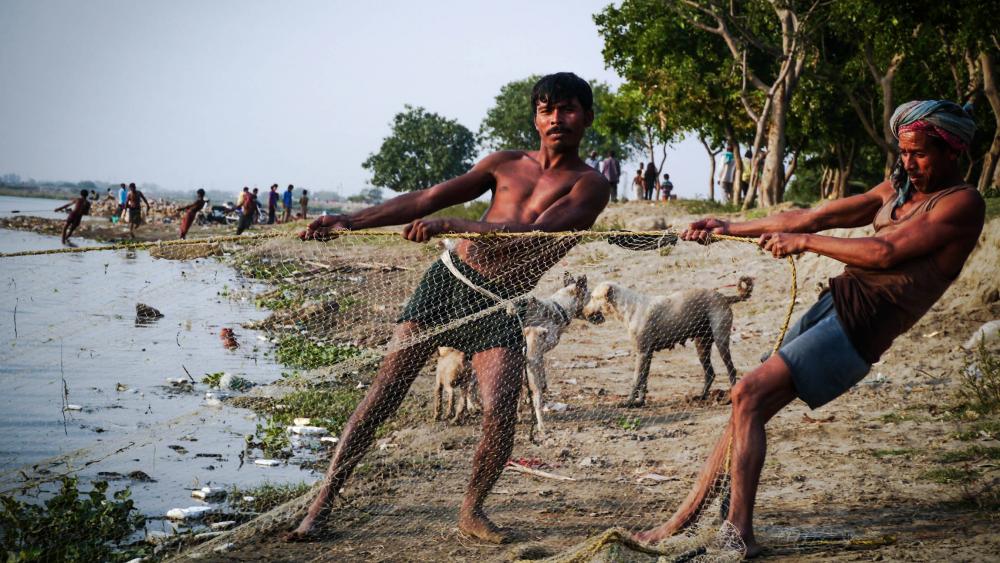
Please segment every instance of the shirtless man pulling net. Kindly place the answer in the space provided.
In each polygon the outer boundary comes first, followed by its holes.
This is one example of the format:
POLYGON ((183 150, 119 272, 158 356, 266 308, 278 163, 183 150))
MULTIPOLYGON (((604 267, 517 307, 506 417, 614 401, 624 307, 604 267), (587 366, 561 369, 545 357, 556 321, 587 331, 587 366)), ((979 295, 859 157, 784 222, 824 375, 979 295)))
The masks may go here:
POLYGON ((976 124, 963 108, 949 101, 911 101, 897 108, 890 123, 898 140, 900 157, 892 177, 863 194, 833 201, 812 209, 791 211, 748 222, 730 223, 716 219, 697 220, 682 235, 683 239, 709 242, 712 234, 760 236, 759 245, 778 258, 810 251, 845 263, 844 273, 830 280, 830 289, 790 328, 779 350, 732 388, 733 416, 692 490, 679 509, 665 524, 637 535, 637 540, 655 543, 688 526, 697 518, 710 494, 727 471, 726 462, 730 455, 731 502, 727 519, 739 532, 751 557, 761 552, 752 528, 753 507, 766 450, 765 424, 796 397, 815 409, 835 399, 859 382, 895 339, 915 324, 934 304, 957 277, 976 244, 984 224, 985 202, 975 188, 963 182, 957 159, 971 142, 976 124), (832 228, 860 227, 873 224, 873 237, 843 238, 812 234, 832 228))
MULTIPOLYGON (((515 314, 494 297, 512 301, 530 291, 542 276, 576 244, 575 237, 551 239, 464 240, 429 268, 399 319, 389 349, 369 390, 346 424, 321 487, 305 518, 288 539, 305 537, 330 508, 333 495, 339 491, 372 442, 377 428, 397 410, 416 376, 437 346, 452 346, 472 355, 483 405, 482 437, 472 461, 472 474, 459 514, 459 529, 474 537, 501 544, 506 534, 487 518, 482 504, 502 472, 512 449, 523 366, 521 325, 515 314), (450 327, 430 338, 420 338, 423 331, 446 326, 450 327), (473 289, 470 283, 496 296, 473 289), (499 304, 493 312, 477 315, 499 304)), ((594 120, 592 91, 587 83, 570 72, 545 76, 533 87, 531 103, 542 147, 537 151, 502 151, 489 155, 463 175, 424 190, 409 193, 353 214, 319 217, 301 236, 307 240, 334 237, 334 231, 406 224, 402 237, 415 242, 426 242, 436 235, 451 233, 489 233, 580 230, 590 228, 609 200, 611 187, 602 175, 582 161, 577 153, 584 133, 594 120), (490 207, 480 221, 421 218, 438 210, 473 200, 488 191, 493 192, 490 207)))

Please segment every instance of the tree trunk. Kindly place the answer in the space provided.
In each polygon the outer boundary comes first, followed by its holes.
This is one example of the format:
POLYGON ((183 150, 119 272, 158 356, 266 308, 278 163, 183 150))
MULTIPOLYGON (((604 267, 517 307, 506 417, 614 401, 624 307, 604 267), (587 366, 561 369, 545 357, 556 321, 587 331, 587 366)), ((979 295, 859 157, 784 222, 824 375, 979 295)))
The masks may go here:
POLYGON ((771 206, 780 203, 783 195, 783 159, 786 141, 785 132, 788 108, 787 97, 784 86, 780 86, 774 97, 775 101, 771 113, 768 134, 768 150, 764 165, 764 171, 760 182, 762 206, 771 206))
POLYGON ((702 135, 699 135, 699 140, 702 144, 708 154, 710 163, 709 193, 710 199, 714 199, 714 186, 716 171, 716 163, 715 158, 718 153, 712 151, 710 147, 702 135))
POLYGON ((740 204, 740 199, 743 187, 743 181, 742 181, 744 169, 743 159, 741 155, 741 146, 735 141, 733 142, 734 150, 734 155, 736 165, 736 169, 731 197, 727 203, 731 203, 734 207, 740 204))
POLYGON ((997 186, 996 178, 1000 171, 998 164, 1000 157, 1000 94, 997 87, 993 54, 984 48, 979 55, 983 77, 983 90, 993 112, 997 125, 992 143, 989 150, 984 156, 983 163, 978 182, 978 189, 981 193, 985 193, 993 187, 997 186))

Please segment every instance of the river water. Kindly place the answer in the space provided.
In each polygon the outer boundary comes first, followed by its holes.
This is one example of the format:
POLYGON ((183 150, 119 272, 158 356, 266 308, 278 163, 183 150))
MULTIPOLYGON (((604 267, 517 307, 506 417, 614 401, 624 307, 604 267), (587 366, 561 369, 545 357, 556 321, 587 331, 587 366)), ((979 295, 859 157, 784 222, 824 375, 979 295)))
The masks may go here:
MULTIPOLYGON (((128 485, 139 509, 148 516, 162 516, 168 508, 198 505, 189 490, 203 486, 251 486, 264 481, 283 482, 314 481, 317 475, 294 466, 264 467, 240 463, 244 435, 253 433, 257 421, 250 411, 205 404, 206 385, 196 384, 193 391, 178 391, 166 379, 192 376, 199 381, 207 373, 224 371, 264 384, 280 378, 281 368, 265 354, 272 345, 239 325, 266 316, 251 303, 255 288, 229 267, 214 259, 179 261, 153 259, 147 253, 122 250, 0 259, 0 430, 0 492, 11 492, 25 477, 49 479, 60 473, 74 473, 84 481, 137 471, 148 473, 156 482, 111 481, 113 491, 128 485), (136 324, 135 303, 149 304, 165 315, 150 324, 136 324), (234 351, 224 349, 218 336, 221 327, 233 327, 242 346, 234 351), (242 300, 219 294, 247 295, 242 300)), ((0 252, 59 248, 58 237, 0 229, 0 252)), ((10 210, 10 199, 30 200, 13 202, 26 209, 53 209, 52 201, 29 198, 1 198, 0 209, 10 210)))

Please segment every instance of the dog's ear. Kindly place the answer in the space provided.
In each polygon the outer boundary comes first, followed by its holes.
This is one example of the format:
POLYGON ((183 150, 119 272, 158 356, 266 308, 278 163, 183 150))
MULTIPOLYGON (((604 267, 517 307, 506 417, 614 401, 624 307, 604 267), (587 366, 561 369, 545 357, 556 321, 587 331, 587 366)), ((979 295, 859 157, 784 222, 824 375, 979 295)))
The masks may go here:
POLYGON ((615 289, 613 285, 609 284, 606 286, 605 297, 606 301, 614 301, 615 297, 615 289))
POLYGON ((572 275, 568 271, 564 271, 563 274, 563 287, 571 285, 575 284, 574 283, 574 279, 572 275))

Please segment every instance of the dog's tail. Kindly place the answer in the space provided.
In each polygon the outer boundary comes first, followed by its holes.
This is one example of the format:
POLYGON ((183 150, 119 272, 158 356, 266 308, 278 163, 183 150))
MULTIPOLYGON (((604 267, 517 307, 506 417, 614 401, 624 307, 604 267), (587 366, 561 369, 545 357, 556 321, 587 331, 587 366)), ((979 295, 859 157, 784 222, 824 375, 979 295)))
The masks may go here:
POLYGON ((732 304, 748 300, 751 296, 753 290, 754 284, 753 278, 748 276, 741 276, 737 285, 737 296, 726 296, 725 299, 728 304, 732 304))

